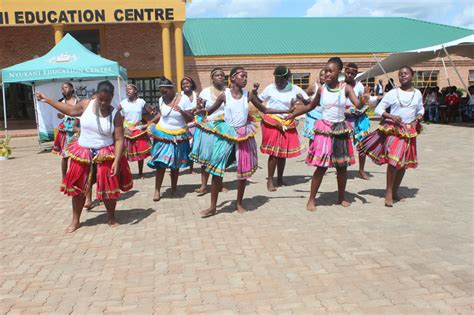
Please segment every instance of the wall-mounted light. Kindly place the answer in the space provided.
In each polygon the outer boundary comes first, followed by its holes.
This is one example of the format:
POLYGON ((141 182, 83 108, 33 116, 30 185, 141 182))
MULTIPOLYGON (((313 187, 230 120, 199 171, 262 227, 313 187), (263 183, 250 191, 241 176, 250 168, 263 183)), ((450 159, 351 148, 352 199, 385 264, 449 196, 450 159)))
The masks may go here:
POLYGON ((126 50, 123 54, 125 58, 128 58, 130 55, 131 54, 127 51, 126 50))

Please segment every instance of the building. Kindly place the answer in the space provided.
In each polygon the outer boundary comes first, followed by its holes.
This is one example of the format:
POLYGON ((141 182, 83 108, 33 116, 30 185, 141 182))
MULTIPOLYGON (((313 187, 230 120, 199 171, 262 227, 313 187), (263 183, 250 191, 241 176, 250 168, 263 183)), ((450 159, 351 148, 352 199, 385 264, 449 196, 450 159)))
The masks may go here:
MULTIPOLYGON (((229 71, 234 65, 243 65, 249 72, 249 86, 256 81, 265 86, 273 80, 272 73, 275 65, 284 64, 292 69, 294 82, 304 87, 313 82, 329 57, 340 56, 344 62, 356 62, 362 71, 371 67, 375 62, 391 53, 430 46, 474 34, 472 30, 404 18, 236 18, 186 19, 186 0, 156 0, 132 1, 128 0, 78 1, 68 1, 51 0, 44 3, 33 0, 3 0, 0 5, 0 69, 46 54, 65 33, 69 33, 91 50, 109 59, 115 60, 128 69, 129 80, 138 86, 143 97, 150 103, 156 103, 158 95, 158 77, 166 76, 178 83, 185 74, 195 78, 199 89, 208 85, 210 70, 218 65, 229 71)), ((449 84, 463 86, 448 63, 445 69, 441 60, 436 59, 416 66, 418 86, 445 86, 449 84)), ((8 89, 8 117, 14 119, 33 119, 32 95, 28 87, 12 84, 8 89)), ((474 83, 474 63, 472 59, 452 56, 463 80, 474 83)), ((396 73, 389 73, 389 77, 396 79, 396 73)), ((371 84, 378 78, 372 78, 367 82, 371 84)), ((381 77, 386 84, 387 77, 381 77)))

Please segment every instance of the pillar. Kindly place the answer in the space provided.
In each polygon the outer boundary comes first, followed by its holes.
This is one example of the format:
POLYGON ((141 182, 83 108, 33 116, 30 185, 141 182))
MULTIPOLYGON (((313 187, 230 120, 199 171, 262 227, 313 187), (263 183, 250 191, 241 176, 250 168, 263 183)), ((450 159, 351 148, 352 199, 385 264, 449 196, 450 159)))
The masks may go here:
POLYGON ((63 38, 64 24, 52 24, 52 25, 54 32, 55 44, 58 44, 62 39, 63 38))
POLYGON ((180 83, 184 76, 184 53, 183 38, 183 34, 182 29, 184 22, 174 22, 174 31, 175 49, 176 71, 176 83, 179 91, 181 91, 181 88, 180 83))
POLYGON ((166 23, 161 23, 162 31, 162 37, 163 59, 163 72, 165 77, 171 80, 172 78, 171 57, 171 53, 170 32, 170 22, 164 22, 166 23))

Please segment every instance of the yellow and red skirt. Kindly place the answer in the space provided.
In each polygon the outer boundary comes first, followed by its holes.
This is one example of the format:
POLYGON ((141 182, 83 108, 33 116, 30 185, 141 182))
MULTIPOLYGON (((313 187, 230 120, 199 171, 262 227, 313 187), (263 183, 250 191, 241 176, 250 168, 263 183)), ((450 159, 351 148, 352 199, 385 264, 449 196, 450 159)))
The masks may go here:
POLYGON ((110 199, 117 199, 120 195, 120 191, 129 191, 133 186, 132 175, 127 160, 123 155, 120 159, 119 168, 119 174, 111 177, 112 165, 115 159, 115 147, 113 144, 96 150, 82 147, 78 143, 78 137, 73 137, 68 145, 66 150, 71 160, 70 165, 60 189, 63 193, 69 196, 76 196, 86 192, 88 188, 89 179, 92 175, 92 182, 97 183, 97 194, 96 198, 99 200, 110 199))
POLYGON ((151 142, 150 138, 146 129, 142 130, 141 127, 142 127, 141 123, 135 124, 125 120, 124 123, 124 139, 125 155, 128 161, 131 162, 143 160, 150 155, 151 146, 151 142))
POLYGON ((397 126, 392 119, 385 119, 380 124, 378 128, 365 137, 362 141, 358 143, 358 149, 368 155, 377 165, 387 164, 391 165, 399 169, 416 168, 418 165, 417 157, 416 140, 417 135, 421 132, 421 125, 417 122, 406 124, 402 123, 397 126))
POLYGON ((269 114, 264 114, 262 122, 262 143, 259 150, 263 153, 280 158, 291 158, 301 155, 302 148, 296 128, 297 124, 295 120, 285 120, 277 116, 269 114))

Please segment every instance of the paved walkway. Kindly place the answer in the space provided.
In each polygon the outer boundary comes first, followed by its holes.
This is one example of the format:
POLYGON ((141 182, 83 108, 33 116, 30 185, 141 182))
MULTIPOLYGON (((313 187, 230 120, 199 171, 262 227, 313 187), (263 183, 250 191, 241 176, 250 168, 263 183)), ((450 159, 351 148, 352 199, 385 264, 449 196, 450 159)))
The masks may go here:
POLYGON ((209 196, 198 197, 193 191, 199 181, 199 175, 183 175, 178 183, 187 196, 181 199, 169 199, 169 176, 165 178, 165 196, 159 203, 152 203, 154 179, 137 180, 132 191, 124 194, 118 206, 118 220, 123 224, 117 228, 108 228, 104 206, 99 206, 82 215, 83 226, 72 235, 63 233, 71 218, 70 199, 59 193, 60 159, 48 153, 39 153, 35 138, 13 138, 13 159, 0 162, 0 314, 82 314, 89 313, 168 314, 257 314, 473 314, 474 278, 473 274, 474 128, 430 125, 419 139, 420 168, 408 171, 400 193, 408 199, 390 209, 383 207, 385 169, 368 162, 368 169, 373 176, 369 182, 354 177, 356 167, 351 168, 347 190, 352 206, 346 209, 336 205, 336 180, 334 172, 327 173, 318 196, 319 209, 315 214, 304 210, 312 170, 299 157, 287 162, 286 179, 291 185, 269 194, 265 189, 266 159, 260 155, 260 168, 247 189, 245 204, 251 210, 242 216, 232 211, 235 194, 234 172, 226 177, 227 186, 234 190, 219 197, 221 213, 208 219, 201 219, 197 213, 209 204, 209 196))

